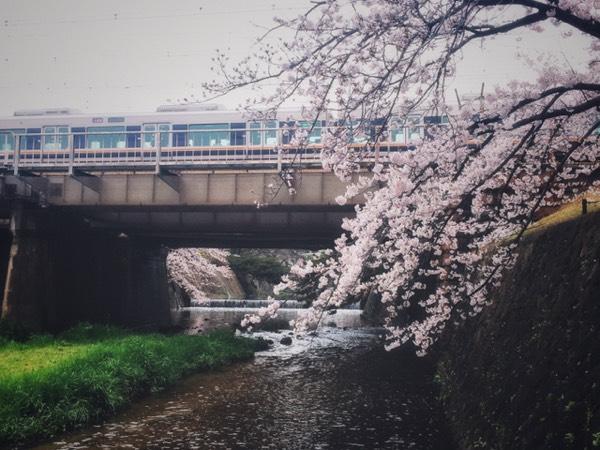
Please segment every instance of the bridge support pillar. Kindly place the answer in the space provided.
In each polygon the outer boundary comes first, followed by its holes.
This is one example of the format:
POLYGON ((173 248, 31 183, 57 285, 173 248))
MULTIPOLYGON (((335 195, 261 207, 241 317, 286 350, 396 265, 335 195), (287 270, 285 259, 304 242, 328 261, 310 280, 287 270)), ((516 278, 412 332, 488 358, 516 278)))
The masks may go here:
POLYGON ((140 241, 114 233, 98 232, 69 217, 57 215, 51 211, 41 209, 29 210, 17 207, 11 219, 12 242, 10 249, 2 307, 2 317, 22 323, 34 329, 51 331, 61 329, 81 321, 110 323, 128 326, 153 328, 170 325, 168 286, 165 261, 167 252, 156 244, 140 241))

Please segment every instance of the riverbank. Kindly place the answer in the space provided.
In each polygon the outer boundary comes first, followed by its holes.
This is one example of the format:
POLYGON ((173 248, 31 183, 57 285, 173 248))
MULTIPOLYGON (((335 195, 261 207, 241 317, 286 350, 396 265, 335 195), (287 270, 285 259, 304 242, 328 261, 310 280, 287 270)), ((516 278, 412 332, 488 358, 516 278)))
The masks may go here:
POLYGON ((61 432, 104 419, 143 395, 160 389, 191 373, 218 367, 230 362, 251 358, 255 348, 254 340, 235 337, 229 332, 215 332, 202 336, 148 334, 134 333, 114 327, 81 325, 57 336, 34 336, 23 342, 0 337, 0 447, 49 438, 61 432))
POLYGON ((111 449, 135 448, 149 450, 176 449, 355 449, 453 449, 442 410, 436 400, 437 388, 432 381, 434 366, 428 358, 419 358, 411 351, 386 352, 381 346, 380 329, 324 327, 315 335, 294 337, 288 345, 280 343, 290 333, 286 330, 254 333, 260 337, 274 342, 268 350, 258 352, 251 361, 243 362, 221 371, 209 371, 190 376, 170 389, 144 398, 100 426, 88 427, 36 448, 34 450, 111 449))

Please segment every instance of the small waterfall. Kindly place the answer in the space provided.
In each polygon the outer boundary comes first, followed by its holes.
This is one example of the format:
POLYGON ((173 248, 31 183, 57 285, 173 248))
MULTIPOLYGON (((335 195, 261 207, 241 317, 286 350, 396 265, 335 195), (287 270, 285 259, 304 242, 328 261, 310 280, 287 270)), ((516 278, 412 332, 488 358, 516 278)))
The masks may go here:
MULTIPOLYGON (((194 300, 191 301, 191 306, 195 307, 218 308, 259 308, 268 306, 270 302, 268 300, 260 299, 210 299, 202 302, 194 300)), ((285 301, 281 300, 281 308, 286 309, 301 309, 307 307, 305 303, 295 300, 287 300, 285 301)), ((345 305, 342 309, 351 309, 355 310, 360 309, 360 303, 358 302, 350 305, 345 305)))
MULTIPOLYGON (((259 308, 268 306, 271 303, 267 300, 241 299, 210 299, 202 302, 192 301, 191 305, 197 307, 220 308, 259 308)), ((281 308, 290 309, 306 308, 305 303, 294 300, 288 300, 286 301, 282 301, 281 308)))

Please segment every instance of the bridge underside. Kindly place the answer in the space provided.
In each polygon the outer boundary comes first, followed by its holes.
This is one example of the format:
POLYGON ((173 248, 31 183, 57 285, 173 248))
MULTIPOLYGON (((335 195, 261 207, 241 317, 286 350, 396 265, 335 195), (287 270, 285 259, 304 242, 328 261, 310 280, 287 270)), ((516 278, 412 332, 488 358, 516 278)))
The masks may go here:
POLYGON ((129 237, 153 241, 169 247, 226 247, 317 248, 331 247, 335 238, 341 233, 341 225, 343 218, 351 216, 354 207, 333 205, 270 205, 261 207, 242 205, 182 206, 54 207, 65 214, 83 218, 89 225, 91 230, 111 231, 122 238, 129 237))
POLYGON ((0 275, 6 274, 1 316, 21 322, 39 329, 60 329, 82 320, 152 327, 169 325, 170 299, 165 257, 169 247, 205 247, 238 248, 247 247, 316 249, 330 247, 341 232, 342 219, 353 214, 353 205, 341 206, 334 201, 346 188, 333 174, 320 171, 309 171, 277 185, 278 173, 228 172, 199 172, 175 174, 102 173, 65 175, 23 173, 0 178, 0 275))

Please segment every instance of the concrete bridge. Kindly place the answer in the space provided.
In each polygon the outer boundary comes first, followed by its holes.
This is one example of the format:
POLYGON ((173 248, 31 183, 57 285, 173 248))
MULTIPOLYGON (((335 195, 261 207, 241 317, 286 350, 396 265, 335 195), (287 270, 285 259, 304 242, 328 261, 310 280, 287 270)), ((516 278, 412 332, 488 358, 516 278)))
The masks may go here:
MULTIPOLYGON (((93 171, 72 170, 66 171, 17 169, 10 167, 0 178, 0 250, 0 274, 5 282, 1 316, 46 329, 60 328, 82 320, 141 325, 167 324, 169 308, 165 258, 168 247, 184 246, 318 248, 329 246, 339 234, 342 219, 353 212, 353 205, 339 206, 334 200, 346 187, 332 173, 309 167, 294 171, 275 166, 249 169, 210 169, 192 166, 181 170, 118 170, 105 168, 93 171)), ((361 202, 360 197, 349 203, 361 202)))

